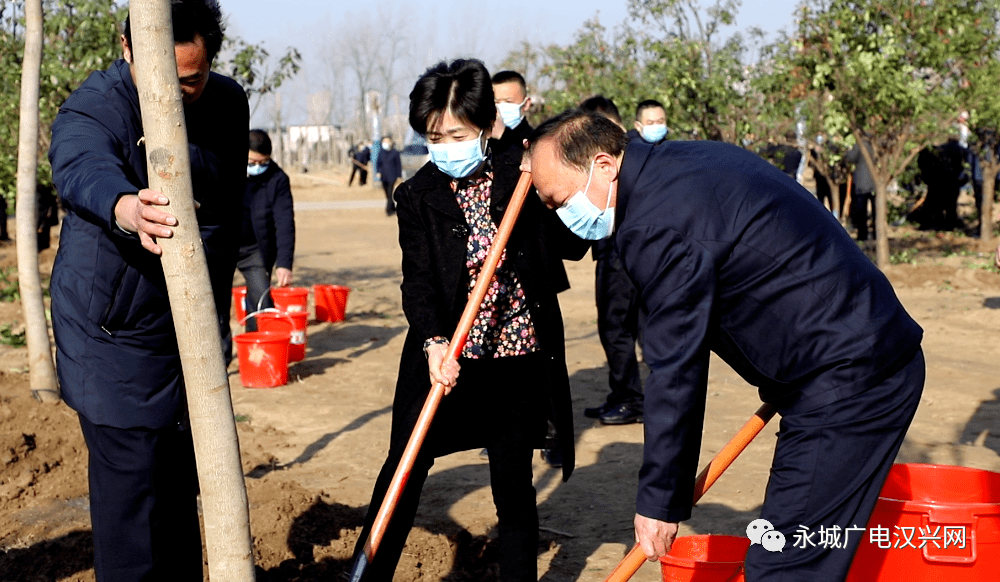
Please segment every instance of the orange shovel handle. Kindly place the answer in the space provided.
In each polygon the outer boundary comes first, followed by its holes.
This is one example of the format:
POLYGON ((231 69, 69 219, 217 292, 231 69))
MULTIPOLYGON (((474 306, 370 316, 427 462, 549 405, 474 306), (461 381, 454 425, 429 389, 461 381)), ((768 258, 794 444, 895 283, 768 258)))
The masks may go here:
MULTIPOLYGON (((351 582, 361 580, 368 565, 375 555, 408 480, 415 462, 444 394, 445 386, 435 382, 423 406, 375 519, 362 553, 356 560, 350 576, 351 582)), ((470 331, 505 248, 532 183, 530 172, 522 172, 491 246, 450 343, 447 358, 457 360, 461 354, 470 331)))
MULTIPOLYGON (((763 429, 766 424, 774 416, 775 411, 771 405, 764 403, 749 420, 697 476, 692 504, 696 504, 705 493, 763 429)), ((605 582, 625 582, 630 579, 646 560, 646 556, 639 545, 635 545, 605 580, 605 582)))

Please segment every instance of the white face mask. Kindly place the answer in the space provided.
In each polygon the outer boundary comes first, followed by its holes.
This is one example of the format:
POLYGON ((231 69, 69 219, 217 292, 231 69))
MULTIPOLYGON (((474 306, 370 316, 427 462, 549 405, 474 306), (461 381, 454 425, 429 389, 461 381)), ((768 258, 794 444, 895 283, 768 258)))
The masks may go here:
POLYGON ((471 174, 486 159, 481 140, 483 132, 481 130, 478 137, 470 140, 443 144, 427 144, 428 151, 432 162, 443 172, 453 178, 463 178, 471 174))
POLYGON ((650 143, 657 143, 666 137, 668 131, 665 124, 644 125, 641 133, 644 140, 650 143))
POLYGON ((503 102, 497 103, 496 106, 504 124, 507 128, 512 129, 516 128, 520 124, 523 119, 521 109, 529 98, 525 97, 525 99, 519 104, 503 102))
POLYGON ((558 217, 575 235, 585 240, 601 240, 611 236, 614 226, 615 209, 610 205, 613 183, 609 184, 608 195, 605 209, 602 211, 592 203, 586 195, 592 179, 595 159, 591 165, 587 183, 584 189, 575 193, 561 206, 555 210, 558 217))

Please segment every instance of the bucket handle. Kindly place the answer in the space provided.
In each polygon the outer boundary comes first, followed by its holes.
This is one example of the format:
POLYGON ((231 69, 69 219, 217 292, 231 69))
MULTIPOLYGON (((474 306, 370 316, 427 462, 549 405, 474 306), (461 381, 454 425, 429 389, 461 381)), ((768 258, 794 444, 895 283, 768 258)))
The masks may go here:
POLYGON ((276 308, 264 308, 262 309, 258 308, 258 310, 251 313, 246 314, 246 316, 239 321, 239 325, 245 325, 245 322, 250 318, 262 313, 276 313, 284 317, 294 324, 294 320, 284 312, 276 308))
MULTIPOLYGON (((261 312, 263 309, 263 301, 266 296, 271 295, 271 289, 275 286, 270 285, 262 292, 257 304, 257 312, 261 312)), ((272 303, 273 301, 273 295, 272 297, 272 303)))
MULTIPOLYGON (((977 558, 976 527, 978 523, 978 516, 972 516, 972 522, 969 528, 966 540, 967 545, 971 544, 971 555, 965 556, 931 555, 928 552, 932 544, 927 544, 922 548, 922 552, 924 559, 930 562, 962 564, 971 564, 976 562, 977 558)), ((929 527, 933 522, 925 515, 923 520, 929 527)))

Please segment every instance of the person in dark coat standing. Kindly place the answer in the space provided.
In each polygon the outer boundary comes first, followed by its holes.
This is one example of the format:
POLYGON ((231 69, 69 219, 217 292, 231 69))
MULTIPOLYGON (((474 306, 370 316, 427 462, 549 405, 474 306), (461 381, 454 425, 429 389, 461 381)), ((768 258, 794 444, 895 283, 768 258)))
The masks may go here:
POLYGON ((862 154, 859 144, 855 144, 845 155, 845 162, 856 165, 853 174, 851 198, 849 211, 852 224, 856 230, 857 241, 867 241, 869 234, 869 216, 875 216, 874 198, 875 183, 870 169, 862 154))
POLYGON ((918 154, 917 160, 921 179, 927 186, 927 194, 922 205, 911 211, 908 218, 919 224, 920 228, 926 230, 951 230, 964 226, 956 211, 961 187, 970 179, 965 165, 970 153, 954 137, 943 144, 937 146, 925 148, 918 154))
MULTIPOLYGON (((170 237, 177 220, 161 207, 169 202, 163 194, 148 189, 144 134, 134 74, 130 25, 127 20, 121 40, 124 56, 104 71, 94 72, 63 104, 53 124, 50 157, 56 187, 66 211, 51 283, 52 316, 62 397, 78 414, 89 452, 89 495, 97 580, 202 580, 203 572, 197 501, 197 476, 187 415, 181 365, 157 239, 170 237)), ((185 115, 198 220, 219 319, 204 323, 228 329, 232 276, 235 268, 249 116, 246 94, 235 81, 209 71, 222 42, 221 14, 214 0, 181 0, 172 2, 174 40, 185 115)))
MULTIPOLYGON (((673 543, 678 522, 690 518, 706 403, 709 357, 712 350, 757 389, 761 399, 773 405, 781 416, 773 464, 760 516, 788 538, 800 528, 864 528, 920 400, 925 372, 921 347, 922 330, 903 309, 887 279, 855 245, 834 217, 806 189, 756 155, 733 145, 711 142, 627 143, 621 129, 600 115, 577 110, 564 113, 542 124, 531 136, 530 163, 539 196, 548 207, 556 209, 574 233, 587 238, 607 237, 614 230, 623 265, 642 296, 646 312, 645 359, 651 370, 645 393, 645 444, 636 505, 635 536, 649 560, 663 555, 673 543)), ((861 537, 857 534, 844 540, 844 546, 786 547, 779 553, 752 544, 745 561, 747 582, 782 580, 843 581, 861 537)))
MULTIPOLYGON (((639 299, 634 286, 623 269, 613 238, 594 241, 591 253, 595 262, 595 296, 598 319, 598 333, 608 362, 610 391, 604 403, 598 406, 585 408, 584 415, 589 418, 598 418, 602 424, 611 425, 629 424, 642 421, 643 407, 642 385, 636 351, 639 338, 639 299)), ((601 96, 596 96, 581 102, 581 109, 600 113, 624 129, 617 107, 611 100, 601 96)))
POLYGON ((393 200, 393 192, 402 179, 402 169, 400 152, 394 148, 394 143, 391 136, 384 136, 382 141, 377 163, 377 177, 381 182, 386 198, 386 214, 390 216, 395 213, 395 204, 393 200))
POLYGON ((538 521, 531 467, 532 450, 545 446, 546 418, 553 418, 563 459, 563 476, 567 479, 574 467, 572 417, 561 314, 556 294, 570 286, 560 257, 581 258, 588 245, 563 228, 555 215, 529 194, 458 362, 445 359, 449 343, 520 175, 521 148, 494 149, 497 141, 488 139, 496 113, 488 72, 479 60, 461 60, 434 65, 419 79, 410 95, 410 124, 418 134, 426 136, 432 160, 396 190, 403 277, 402 302, 409 326, 401 357, 395 395, 388 456, 378 477, 355 554, 362 552, 364 543, 432 383, 442 382, 447 390, 368 574, 368 580, 391 580, 416 512, 421 489, 435 458, 457 451, 488 447, 491 484, 498 517, 501 580, 537 581, 538 521))
MULTIPOLYGON (((247 182, 243 200, 243 219, 237 267, 245 279, 247 287, 246 298, 247 314, 262 308, 273 307, 273 300, 267 292, 271 284, 272 270, 276 277, 275 287, 286 287, 291 283, 295 240, 293 202, 288 175, 271 159, 272 144, 268 134, 262 130, 257 129, 249 131, 249 146, 247 168, 247 182)), ((256 331, 256 320, 252 317, 246 320, 246 331, 256 331)))
POLYGON ((515 146, 523 150, 523 141, 531 134, 532 128, 526 117, 531 105, 531 99, 527 92, 527 85, 523 76, 516 71, 504 70, 495 74, 491 79, 497 111, 497 117, 494 123, 492 137, 497 140, 497 151, 515 146))
POLYGON ((371 150, 362 142, 356 145, 349 153, 352 169, 349 179, 348 186, 352 185, 356 172, 359 177, 359 186, 363 186, 367 183, 368 167, 371 157, 371 150))

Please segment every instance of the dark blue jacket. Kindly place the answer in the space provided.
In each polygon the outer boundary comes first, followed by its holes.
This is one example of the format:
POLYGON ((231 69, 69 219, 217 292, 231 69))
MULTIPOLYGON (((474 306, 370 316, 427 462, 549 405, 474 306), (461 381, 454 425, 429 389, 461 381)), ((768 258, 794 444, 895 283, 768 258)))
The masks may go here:
POLYGON ((394 148, 390 149, 384 149, 380 150, 377 162, 377 173, 381 174, 380 180, 384 183, 394 185, 397 179, 402 178, 402 169, 400 152, 394 148))
POLYGON ((272 160, 264 173, 259 176, 247 178, 246 189, 251 201, 250 210, 253 232, 264 259, 266 268, 270 272, 275 265, 281 268, 292 269, 295 241, 295 231, 293 202, 288 175, 272 160))
POLYGON ((710 350, 715 352, 782 413, 809 411, 869 389, 902 368, 917 352, 923 332, 903 309, 887 279, 855 245, 838 221, 807 191, 761 157, 734 146, 713 142, 665 142, 654 147, 633 141, 625 152, 617 202, 617 242, 624 267, 634 281, 647 311, 644 357, 651 370, 645 390, 645 446, 637 500, 638 514, 670 522, 689 519, 703 426, 710 350))
MULTIPOLYGON (((185 408, 180 361, 160 259, 142 248, 137 237, 116 228, 114 206, 122 195, 135 193, 148 185, 143 134, 137 93, 126 62, 118 59, 108 70, 93 73, 64 103, 53 124, 50 156, 56 188, 67 210, 51 281, 52 315, 57 351, 57 361, 63 399, 92 423, 123 428, 160 428, 180 419, 185 408)), ((206 325, 219 324, 228 317, 232 276, 235 265, 244 186, 249 114, 245 94, 236 82, 213 73, 200 99, 185 107, 194 194, 201 206, 197 213, 215 296, 218 320, 206 316, 206 325)))

